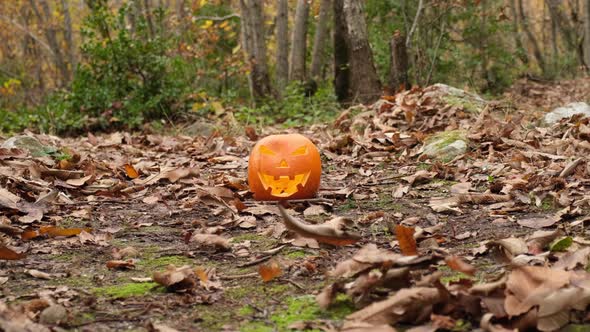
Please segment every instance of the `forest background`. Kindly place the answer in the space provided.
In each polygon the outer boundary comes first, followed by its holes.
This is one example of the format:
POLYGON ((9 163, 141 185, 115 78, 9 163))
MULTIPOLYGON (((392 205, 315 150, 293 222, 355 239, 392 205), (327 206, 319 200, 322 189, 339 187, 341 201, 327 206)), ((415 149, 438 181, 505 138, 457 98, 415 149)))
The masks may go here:
POLYGON ((159 130, 206 119, 211 122, 228 117, 250 125, 281 123, 288 126, 301 125, 330 119, 344 106, 360 102, 369 103, 382 96, 415 86, 425 86, 440 82, 492 97, 498 96, 516 80, 523 78, 546 81, 587 75, 590 64, 590 0, 225 0, 0 0, 0 133, 26 129, 59 134, 76 134, 91 130, 159 130))

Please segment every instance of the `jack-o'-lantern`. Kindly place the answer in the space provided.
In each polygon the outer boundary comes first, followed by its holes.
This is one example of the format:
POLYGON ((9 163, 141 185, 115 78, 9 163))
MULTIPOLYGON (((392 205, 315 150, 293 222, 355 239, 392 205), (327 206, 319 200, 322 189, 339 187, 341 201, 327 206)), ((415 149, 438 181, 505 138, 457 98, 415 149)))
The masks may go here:
POLYGON ((248 180, 250 191, 254 193, 254 198, 258 200, 273 200, 302 199, 314 197, 319 189, 321 170, 321 161, 319 152, 315 145, 307 138, 299 134, 270 135, 260 140, 251 151, 248 167, 248 180))

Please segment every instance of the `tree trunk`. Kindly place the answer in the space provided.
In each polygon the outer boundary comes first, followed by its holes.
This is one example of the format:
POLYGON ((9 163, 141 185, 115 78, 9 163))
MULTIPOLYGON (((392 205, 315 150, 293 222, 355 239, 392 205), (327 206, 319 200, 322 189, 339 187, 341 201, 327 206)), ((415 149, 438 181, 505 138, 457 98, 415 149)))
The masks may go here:
POLYGON ((338 101, 345 103, 349 98, 350 93, 349 90, 350 71, 349 64, 349 52, 346 39, 347 37, 346 25, 343 19, 344 14, 343 9, 344 0, 334 0, 333 5, 334 31, 333 35, 334 47, 334 88, 338 101))
MULTIPOLYGON (((335 59, 337 66, 348 66, 347 83, 348 88, 343 101, 352 102, 371 103, 378 99, 381 93, 381 87, 374 64, 372 53, 368 40, 368 34, 363 10, 361 0, 335 0, 340 3, 335 5, 335 20, 339 30, 338 34, 345 34, 337 39, 344 37, 346 51, 348 59, 345 64, 341 61, 344 59, 335 59), (337 13, 340 8, 342 12, 337 13), (338 21, 344 21, 339 24, 338 21)), ((341 96, 344 91, 340 91, 340 96, 341 96)), ((335 37, 335 43, 338 43, 335 37)))
POLYGON ((30 0, 29 2, 40 24, 43 25, 43 29, 47 43, 53 52, 55 65, 60 73, 60 77, 61 85, 64 85, 70 81, 70 71, 69 71, 60 46, 57 37, 56 29, 54 27, 51 21, 51 10, 46 0, 30 0), (43 11, 42 14, 37 6, 36 2, 40 4, 43 11))
POLYGON ((546 65, 542 54, 537 41, 531 30, 528 25, 528 22, 525 15, 523 7, 523 0, 518 0, 518 5, 519 19, 523 29, 527 37, 533 48, 533 53, 541 70, 543 74, 546 72, 546 65))
POLYGON ((289 80, 294 81, 304 81, 306 74, 305 70, 306 48, 307 24, 309 13, 309 5, 308 0, 298 0, 296 10, 294 26, 292 34, 291 44, 289 75, 289 80))
POLYGON ((68 54, 68 59, 72 73, 75 69, 77 64, 76 54, 76 50, 73 39, 72 26, 72 22, 68 0, 61 0, 61 3, 64 16, 64 38, 66 43, 68 54))
POLYGON ((266 53, 266 45, 264 29, 264 22, 262 10, 262 4, 263 0, 240 0, 240 5, 242 21, 242 42, 246 56, 246 60, 250 65, 249 83, 252 96, 256 99, 260 99, 269 96, 272 92, 269 78, 266 53))
POLYGON ((590 0, 585 0, 583 9, 584 13, 584 54, 585 63, 586 67, 590 70, 590 0))
POLYGON ((316 27, 316 33, 314 39, 314 43, 312 53, 311 68, 310 72, 311 78, 316 79, 320 77, 324 60, 324 54, 326 41, 328 34, 328 22, 331 4, 331 0, 322 0, 320 4, 320 11, 316 27))
POLYGON ((288 82, 289 66, 288 55, 289 51, 288 38, 288 0, 279 0, 278 5, 276 21, 276 38, 277 42, 276 63, 276 71, 277 87, 282 94, 288 82))
POLYGON ((398 30, 394 34, 390 42, 390 57, 389 90, 388 92, 392 95, 401 90, 405 90, 409 88, 408 71, 408 56, 406 46, 406 38, 398 30))
POLYGON ((523 45, 522 36, 520 32, 518 14, 516 7, 515 0, 510 0, 509 3, 513 24, 513 34, 517 50, 517 55, 521 61, 525 64, 529 64, 528 53, 523 45))

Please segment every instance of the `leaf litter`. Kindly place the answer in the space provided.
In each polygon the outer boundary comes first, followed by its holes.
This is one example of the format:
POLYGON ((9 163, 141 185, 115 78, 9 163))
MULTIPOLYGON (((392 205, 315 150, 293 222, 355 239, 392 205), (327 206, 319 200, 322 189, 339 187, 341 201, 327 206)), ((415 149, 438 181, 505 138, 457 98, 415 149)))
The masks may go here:
POLYGON ((553 96, 546 105, 538 105, 539 99, 509 92, 516 104, 497 100, 485 103, 478 112, 461 105, 447 103, 440 85, 403 92, 368 106, 358 105, 344 112, 333 124, 313 126, 303 131, 321 148, 326 165, 318 198, 307 201, 294 201, 281 205, 253 201, 246 185, 247 156, 256 138, 277 131, 270 127, 259 133, 249 126, 244 135, 229 118, 226 132, 216 132, 208 137, 169 136, 119 133, 64 139, 35 135, 43 144, 51 144, 64 154, 35 157, 20 149, 0 149, 0 281, 5 292, 0 297, 0 328, 43 331, 55 326, 66 328, 91 325, 113 329, 130 328, 155 314, 165 320, 149 320, 153 330, 179 329, 239 330, 251 321, 272 322, 268 314, 296 296, 314 295, 320 309, 329 313, 345 297, 350 303, 349 313, 336 319, 314 318, 291 324, 335 331, 393 331, 400 323, 419 331, 480 329, 491 331, 534 329, 553 332, 569 324, 587 324, 590 298, 588 219, 590 165, 584 156, 590 148, 590 119, 575 116, 548 127, 538 121, 543 115, 529 110, 556 106, 567 89, 558 84, 553 88, 522 81, 553 96), (465 152, 445 161, 421 154, 430 136, 445 131, 462 132, 469 145, 465 152), (192 306, 207 304, 216 318, 190 316, 192 306), (278 297, 266 294, 282 284, 290 288, 278 297), (255 314, 236 314, 244 304, 253 307, 255 314), (58 316, 64 313, 80 319, 64 320, 58 316), (130 295, 130 301, 115 300, 130 295))

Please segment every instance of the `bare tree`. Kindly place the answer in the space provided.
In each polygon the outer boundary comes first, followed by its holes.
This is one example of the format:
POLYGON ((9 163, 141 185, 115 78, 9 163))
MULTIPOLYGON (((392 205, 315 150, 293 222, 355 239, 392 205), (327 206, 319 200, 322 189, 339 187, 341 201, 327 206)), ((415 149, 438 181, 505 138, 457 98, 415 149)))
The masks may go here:
POLYGON ((519 24, 519 19, 517 10, 515 0, 510 0, 509 3, 512 18, 513 26, 513 34, 516 47, 517 51, 517 55, 521 61, 525 64, 529 64, 528 53, 524 47, 524 44, 522 39, 522 35, 520 31, 519 24))
POLYGON ((328 34, 328 23, 331 6, 331 0, 322 0, 320 4, 320 10, 318 19, 316 27, 316 31, 314 39, 314 43, 312 52, 311 67, 310 74, 311 78, 316 79, 320 76, 322 67, 324 62, 324 56, 326 41, 328 34))
POLYGON ((58 40, 57 31, 52 21, 52 12, 47 0, 29 0, 29 3, 38 21, 43 27, 43 29, 47 43, 52 50, 55 64, 60 74, 61 85, 64 85, 70 81, 71 76, 61 48, 58 40), (41 9, 36 5, 40 5, 41 9))
POLYGON ((277 42, 276 63, 276 72, 277 86, 280 92, 283 92, 288 82, 289 69, 288 52, 289 54, 288 35, 288 0, 279 0, 276 19, 276 38, 277 42))
POLYGON ((294 26, 292 34, 289 67, 289 80, 304 81, 306 74, 305 68, 306 50, 307 25, 309 13, 309 5, 308 0, 298 0, 296 9, 294 26))
POLYGON ((74 72, 77 63, 76 54, 76 47, 73 40, 72 23, 71 15, 68 0, 61 0, 61 4, 64 17, 64 39, 67 47, 69 64, 72 72, 74 72))
POLYGON ((390 93, 394 94, 399 90, 404 90, 409 88, 408 69, 408 57, 406 45, 406 39, 399 31, 395 31, 390 42, 390 64, 389 83, 390 93))
POLYGON ((369 103, 375 101, 381 95, 381 87, 374 64, 372 52, 368 40, 368 34, 361 0, 335 0, 334 12, 335 22, 335 53, 336 77, 335 86, 337 90, 337 95, 341 101, 369 103), (340 49, 338 43, 344 41, 345 49, 340 49))
POLYGON ((266 46, 264 27, 264 20, 262 10, 262 6, 263 0, 240 0, 240 6, 242 22, 241 26, 242 32, 242 44, 244 48, 247 63, 249 63, 251 67, 249 79, 251 94, 256 100, 270 95, 272 91, 271 89, 267 63, 266 46))
POLYGON ((588 69, 590 69, 590 0, 585 0, 583 9, 584 11, 584 54, 585 64, 588 69))
POLYGON ((526 35, 528 40, 533 48, 533 54, 542 72, 545 73, 546 67, 545 61, 536 38, 532 32, 528 24, 528 21, 525 14, 523 6, 523 0, 518 0, 518 9, 519 21, 522 26, 522 28, 526 35))

